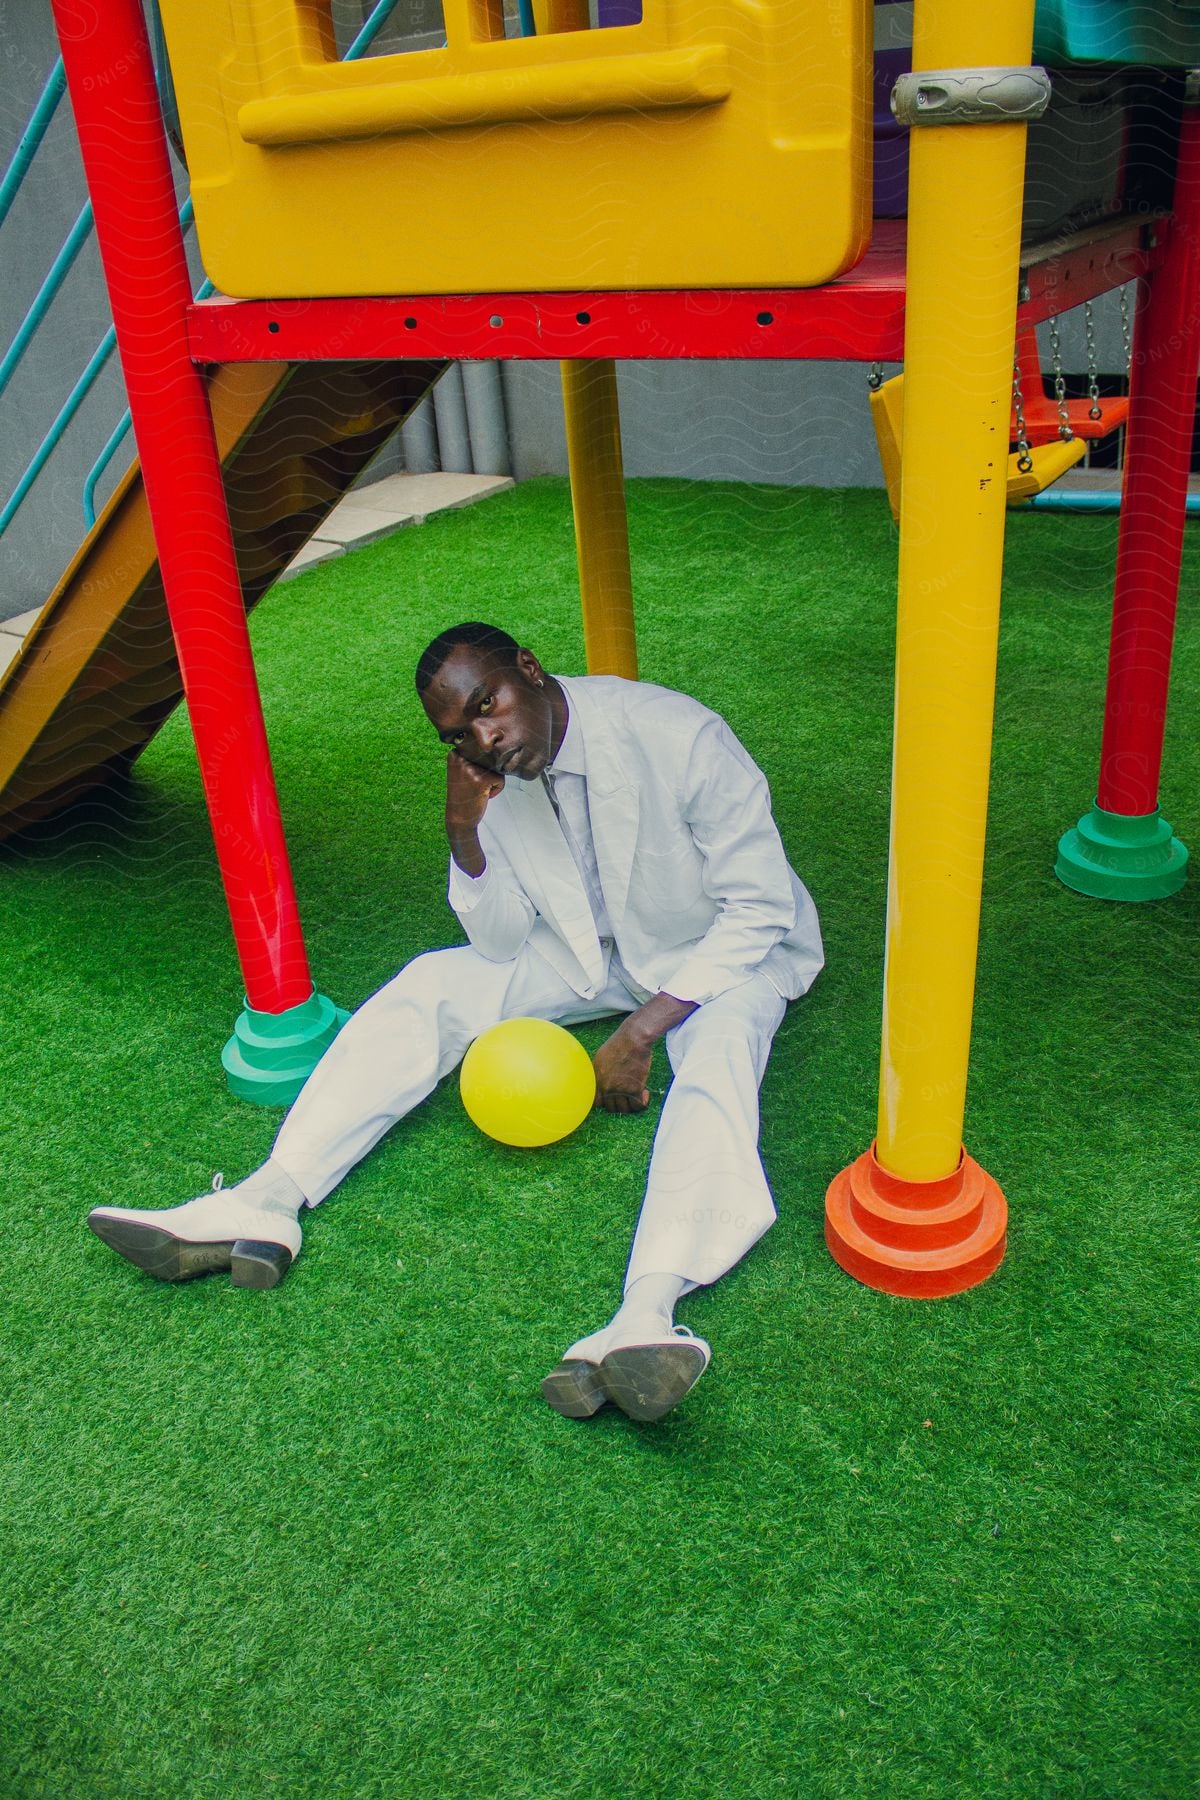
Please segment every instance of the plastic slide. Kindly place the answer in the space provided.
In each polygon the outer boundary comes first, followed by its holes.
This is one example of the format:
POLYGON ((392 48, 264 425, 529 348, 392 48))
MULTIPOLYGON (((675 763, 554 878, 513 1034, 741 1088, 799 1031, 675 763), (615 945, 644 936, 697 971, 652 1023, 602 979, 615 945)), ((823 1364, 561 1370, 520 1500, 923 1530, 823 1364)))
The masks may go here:
MULTIPOLYGON (((136 462, 117 489, 39 615, 14 662, 0 679, 0 838, 55 811, 129 768, 183 696, 183 685, 169 623, 144 488, 136 462)), ((261 363, 223 366, 212 375, 210 401, 224 476, 246 609, 261 598, 441 372, 442 363, 356 362, 312 364, 261 363)))

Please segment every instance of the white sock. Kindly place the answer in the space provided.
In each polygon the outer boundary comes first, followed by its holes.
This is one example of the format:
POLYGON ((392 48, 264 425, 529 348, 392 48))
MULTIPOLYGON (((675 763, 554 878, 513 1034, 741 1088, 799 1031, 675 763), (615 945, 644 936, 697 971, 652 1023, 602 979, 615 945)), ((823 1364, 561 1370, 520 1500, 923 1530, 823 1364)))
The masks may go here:
POLYGON ((641 1277, 629 1287, 622 1305, 607 1325, 571 1346, 564 1354, 564 1359, 599 1362, 609 1349, 668 1335, 672 1328, 674 1307, 687 1284, 686 1279, 670 1274, 653 1273, 641 1277))
POLYGON ((674 1321, 674 1309, 686 1285, 686 1280, 673 1274, 651 1273, 641 1277, 626 1290, 622 1305, 610 1323, 609 1329, 615 1343, 620 1341, 620 1336, 635 1326, 640 1330, 653 1323, 658 1327, 657 1335, 665 1335, 670 1332, 674 1321))
POLYGON ((262 1210, 280 1213, 295 1220, 306 1201, 306 1196, 296 1183, 272 1157, 230 1190, 262 1210))

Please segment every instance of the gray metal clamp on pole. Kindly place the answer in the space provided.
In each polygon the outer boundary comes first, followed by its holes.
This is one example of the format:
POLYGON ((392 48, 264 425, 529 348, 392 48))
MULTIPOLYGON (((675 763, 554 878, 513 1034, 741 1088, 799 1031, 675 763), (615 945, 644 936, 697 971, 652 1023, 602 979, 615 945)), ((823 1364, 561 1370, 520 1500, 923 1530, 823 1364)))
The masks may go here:
POLYGON ((1042 117, 1051 99, 1051 82, 1045 70, 1039 67, 1001 67, 991 68, 923 71, 899 76, 889 97, 892 111, 898 122, 909 127, 1022 122, 1042 117))

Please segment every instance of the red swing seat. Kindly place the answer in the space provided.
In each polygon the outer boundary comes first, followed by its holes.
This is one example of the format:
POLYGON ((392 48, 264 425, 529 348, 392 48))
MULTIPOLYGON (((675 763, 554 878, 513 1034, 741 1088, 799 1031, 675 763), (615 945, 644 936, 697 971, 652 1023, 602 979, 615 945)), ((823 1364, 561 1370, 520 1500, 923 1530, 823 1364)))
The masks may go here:
MULTIPOLYGON (((1029 326, 1018 329, 1016 340, 1016 358, 1020 376, 1027 442, 1032 446, 1044 445, 1058 439, 1060 431, 1059 407, 1054 395, 1046 393, 1035 328, 1029 326)), ((1066 401, 1067 416, 1071 431, 1076 438, 1093 441, 1106 437, 1125 424, 1129 408, 1128 396, 1110 396, 1099 398, 1100 419, 1088 417, 1093 402, 1087 397, 1066 401)), ((1010 427, 1010 443, 1017 443, 1017 418, 1014 404, 1010 427)))

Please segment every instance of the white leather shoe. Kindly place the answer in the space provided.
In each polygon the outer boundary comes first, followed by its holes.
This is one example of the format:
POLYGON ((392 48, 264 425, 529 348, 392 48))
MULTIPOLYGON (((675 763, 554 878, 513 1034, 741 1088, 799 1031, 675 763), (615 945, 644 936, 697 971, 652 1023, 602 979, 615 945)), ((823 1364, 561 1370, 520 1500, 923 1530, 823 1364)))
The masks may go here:
POLYGON ((650 1422, 658 1420, 675 1407, 696 1384, 712 1360, 710 1344, 694 1335, 685 1325, 676 1324, 669 1335, 654 1340, 622 1345, 606 1352, 598 1368, 598 1380, 608 1398, 633 1420, 650 1422))
POLYGON ((543 1379, 540 1390, 550 1407, 568 1418, 589 1418, 607 1403, 608 1397, 601 1378, 598 1364, 574 1358, 566 1357, 543 1379))
POLYGON ((264 1289, 277 1285, 298 1253, 303 1239, 299 1222, 281 1211, 259 1208, 251 1200, 239 1199, 237 1187, 224 1191, 218 1175, 212 1192, 173 1208, 141 1210, 98 1206, 89 1213, 88 1225, 110 1248, 144 1271, 163 1281, 183 1281, 213 1272, 229 1270, 233 1286, 264 1289))
POLYGON ((548 1404, 566 1417, 577 1418, 590 1417, 607 1403, 607 1395, 599 1378, 599 1365, 608 1346, 609 1326, 605 1327, 574 1343, 565 1351, 559 1363, 541 1382, 541 1391, 548 1404))
POLYGON ((557 1411, 571 1418, 589 1418, 610 1401, 635 1420, 653 1423, 675 1407, 699 1380, 711 1360, 711 1347, 683 1325, 675 1325, 667 1335, 628 1342, 610 1350, 605 1347, 610 1327, 574 1345, 541 1383, 543 1397, 557 1411), (591 1350, 594 1357, 579 1354, 591 1350))

